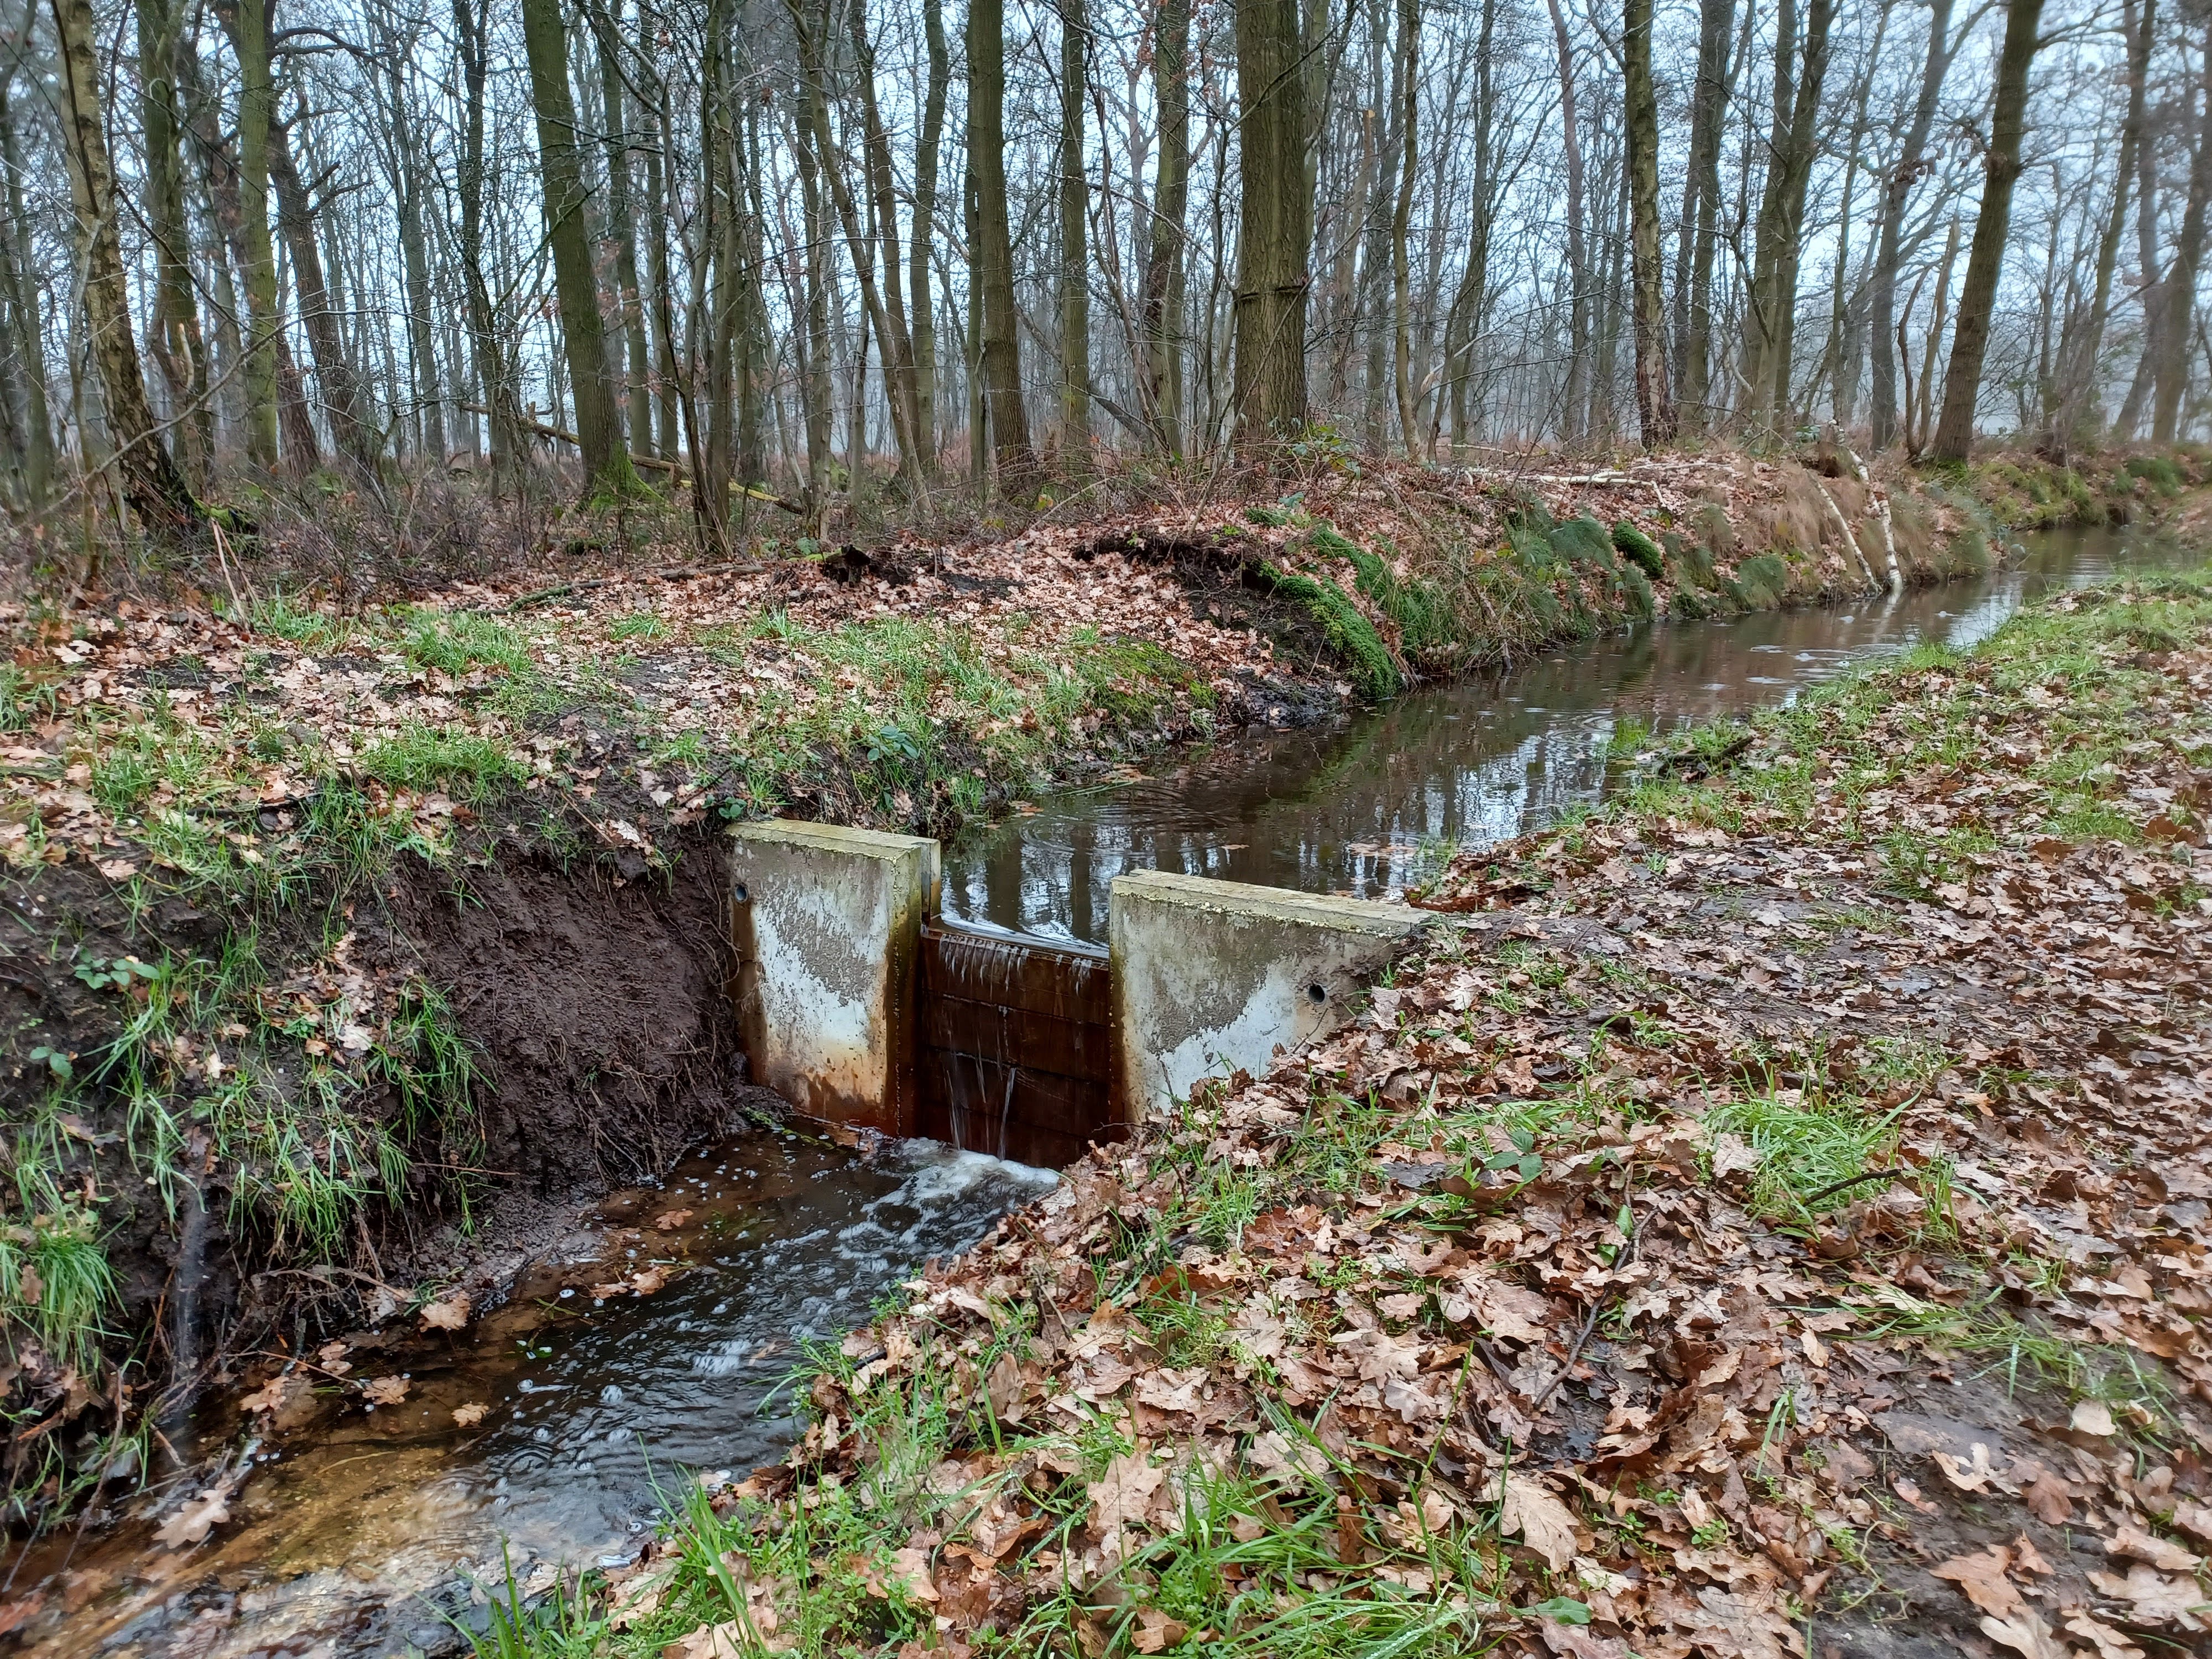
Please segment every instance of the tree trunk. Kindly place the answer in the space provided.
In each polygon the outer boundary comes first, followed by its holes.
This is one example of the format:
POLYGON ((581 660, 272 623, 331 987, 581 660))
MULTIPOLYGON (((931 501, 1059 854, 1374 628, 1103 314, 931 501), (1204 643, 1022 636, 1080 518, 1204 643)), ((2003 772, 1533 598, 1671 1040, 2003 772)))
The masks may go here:
POLYGON ((1623 40, 1626 159, 1631 200, 1632 273, 1636 386, 1641 442, 1651 450, 1672 442, 1676 427, 1662 336, 1664 303, 1659 207, 1657 112, 1651 65, 1652 0, 1625 0, 1623 40))
POLYGON ((258 466, 274 466, 278 448, 276 337, 282 326, 268 208, 268 143, 275 111, 266 0, 238 0, 234 14, 234 45, 240 66, 242 82, 239 102, 238 166, 247 320, 242 379, 246 412, 247 456, 258 466))
POLYGON ((494 470, 520 475, 526 454, 508 352, 501 337, 483 261, 483 232, 485 87, 488 71, 486 25, 489 0, 452 0, 463 89, 463 118, 456 178, 460 210, 459 252, 466 294, 473 362, 487 409, 494 470))
POLYGON ((1574 82, 1571 41, 1558 0, 1546 0, 1553 30, 1560 88, 1566 191, 1567 270, 1563 274, 1571 291, 1567 374, 1560 434, 1571 442, 1581 438, 1587 398, 1589 315, 1588 260, 1584 243, 1584 179, 1574 82))
POLYGON ((822 173, 836 162, 816 145, 826 130, 826 114, 816 120, 822 100, 819 81, 802 69, 802 115, 796 125, 795 156, 801 185, 804 251, 800 267, 805 345, 799 375, 806 445, 807 482, 804 494, 809 533, 819 538, 826 526, 833 462, 831 340, 829 311, 830 277, 828 241, 830 216, 822 173))
POLYGON ((674 462, 683 453, 677 408, 678 380, 667 239, 668 206, 661 148, 668 128, 660 110, 649 111, 641 138, 646 173, 645 184, 647 221, 646 282, 652 299, 647 307, 653 368, 653 432, 657 455, 674 462))
POLYGON ((1309 418, 1305 343, 1311 213, 1306 158, 1307 113, 1300 61, 1302 30, 1296 0, 1235 0, 1235 30, 1241 122, 1239 187, 1242 210, 1234 310, 1235 362, 1234 401, 1240 442, 1264 442, 1293 434, 1309 418))
MULTIPOLYGON (((832 201, 848 244, 866 311, 878 338, 885 341, 886 387, 896 442, 910 485, 918 495, 921 487, 908 386, 897 371, 898 342, 904 333, 901 321, 891 315, 878 274, 876 232, 862 217, 830 130, 824 80, 828 70, 823 52, 828 23, 827 9, 812 19, 802 13, 798 0, 787 1, 799 47, 802 76, 802 118, 812 125, 812 150, 821 170, 816 180, 832 201)), ((888 250, 882 270, 888 279, 896 281, 897 266, 894 248, 888 250)), ((888 140, 883 142, 884 172, 888 173, 888 140)), ((830 283, 829 265, 824 261, 822 280, 830 283)), ((888 177, 879 185, 888 194, 888 177)))
POLYGON ((1692 104, 1690 166, 1681 235, 1690 249, 1687 281, 1676 302, 1681 330, 1678 348, 1682 417, 1694 428, 1702 429, 1708 424, 1711 342, 1711 292, 1720 200, 1718 164, 1731 86, 1730 46, 1735 21, 1735 0, 1702 0, 1696 89, 1692 104))
POLYGON ((586 207, 587 197, 580 167, 576 117, 569 83, 567 33, 558 0, 522 0, 522 17, 544 187, 544 211, 553 260, 556 296, 575 408, 575 428, 586 477, 586 496, 619 499, 642 492, 629 460, 609 377, 586 207))
POLYGON ((1904 219, 1912 188, 1925 168, 1924 155, 1942 84, 1955 49, 1948 36, 1952 0, 1930 0, 1929 35, 1918 94, 1907 132, 1886 184, 1882 216, 1869 296, 1870 347, 1870 444, 1875 451, 1888 447, 1898 438, 1898 362, 1893 337, 1897 326, 1896 284, 1902 258, 1901 244, 1904 219))
POLYGON ((270 138, 270 172, 276 197, 280 225, 292 265, 293 280, 330 428, 340 451, 364 482, 375 478, 381 446, 379 438, 361 419, 357 378, 338 334, 336 307, 327 290, 321 258, 315 240, 312 206, 291 154, 288 127, 272 124, 270 138))
POLYGON ((980 303, 980 372, 987 407, 989 438, 1004 484, 1010 489, 1034 474, 1037 465, 1030 446, 1021 382, 1018 335, 1006 171, 1003 0, 971 0, 968 23, 969 161, 975 186, 976 237, 970 252, 980 303))
MULTIPOLYGON (((2204 252, 2209 198, 2212 199, 2212 58, 2204 64, 2204 94, 2202 125, 2192 152, 2183 220, 2172 262, 2161 284, 2158 352, 2154 360, 2152 439, 2156 443, 2172 444, 2178 436, 2180 409, 2189 378, 2190 342, 2197 280, 2204 252)), ((2212 47, 2212 29, 2208 29, 2207 46, 2212 47)))
POLYGON ((1058 0, 1061 28, 1059 180, 1060 253, 1059 299, 1062 378, 1060 416, 1063 448, 1079 465, 1087 449, 1090 432, 1089 252, 1086 231, 1090 191, 1085 153, 1085 109, 1088 77, 1088 27, 1084 0, 1058 0))
POLYGON ((82 306, 93 361, 98 371, 108 434, 113 444, 125 499, 150 537, 173 538, 196 527, 204 517, 158 430, 147 398, 128 307, 128 274, 120 249, 115 190, 99 99, 99 73, 90 0, 51 0, 60 69, 56 94, 75 211, 77 256, 82 270, 82 306))
MULTIPOLYGON (((185 416, 178 427, 177 458, 180 471, 195 484, 204 484, 213 460, 211 415, 206 404, 209 371, 190 268, 174 67, 179 49, 179 19, 172 0, 137 0, 141 112, 144 151, 144 211, 155 261, 154 312, 149 332, 150 344, 166 384, 173 412, 185 416)), ((44 387, 37 393, 43 422, 44 387)))
POLYGON ((1370 453, 1382 453, 1386 435, 1385 397, 1389 363, 1388 274, 1390 267, 1390 224, 1402 146, 1392 142, 1399 100, 1389 77, 1396 70, 1396 57, 1389 49, 1390 6, 1383 0, 1368 7, 1369 34, 1368 93, 1362 115, 1365 228, 1358 285, 1357 320, 1366 347, 1363 386, 1364 444, 1370 453))
POLYGON ((1398 0, 1398 64, 1395 78, 1401 97, 1398 191, 1391 223, 1393 298, 1393 380, 1402 442, 1410 459, 1418 455, 1418 419, 1414 405, 1411 367, 1410 227, 1416 174, 1416 138, 1419 88, 1417 78, 1420 22, 1419 0, 1398 0))
POLYGON ((744 283, 748 275, 739 229, 742 199, 738 153, 741 141, 734 119, 741 109, 750 117, 750 100, 732 100, 730 57, 732 31, 726 0, 710 0, 704 9, 698 89, 698 208, 691 228, 697 242, 687 250, 691 278, 687 306, 687 362, 691 376, 682 399, 692 472, 690 503, 702 556, 718 558, 726 553, 733 473, 732 444, 742 452, 743 391, 738 387, 734 343, 744 313, 744 283), (704 404, 704 432, 701 432, 701 403, 704 404))
POLYGON ((927 471, 921 452, 927 445, 921 424, 915 385, 911 320, 908 313, 897 220, 897 198, 890 137, 876 92, 876 56, 866 27, 866 6, 855 3, 847 12, 863 120, 866 199, 864 216, 876 250, 864 265, 856 254, 856 268, 874 273, 867 286, 869 311, 878 343, 887 403, 909 487, 918 499, 927 487, 927 471))
POLYGON ((2009 0, 2005 33, 1996 77, 1990 139, 1985 163, 1985 185, 1961 291, 1940 419, 1931 449, 1939 462, 1964 463, 1971 448, 1991 315, 2008 232, 2012 194, 2019 173, 2029 72, 2039 45, 2038 32, 2043 0, 2009 0))
POLYGON ((1894 0, 1880 0, 1871 47, 1852 97, 1854 112, 1838 214, 1837 250, 1832 276, 1829 336, 1820 362, 1804 395, 1803 404, 1809 415, 1823 378, 1833 376, 1831 407, 1838 432, 1850 426, 1856 396, 1858 363, 1850 343, 1856 335, 1856 304, 1849 291, 1853 208, 1867 129, 1874 76, 1880 61, 1894 0))
POLYGON ((1149 245, 1139 303, 1143 356, 1139 366, 1146 418, 1161 451, 1173 457, 1182 454, 1182 369, 1189 154, 1188 49, 1191 21, 1189 0, 1158 0, 1154 14, 1153 82, 1159 129, 1159 147, 1149 245))
POLYGON ((940 0, 923 0, 927 79, 915 161, 914 213, 908 250, 914 422, 923 478, 933 482, 939 472, 937 435, 939 373, 936 324, 931 275, 943 129, 951 70, 940 0))
POLYGON ((611 0, 596 31, 608 169, 607 234, 619 316, 626 352, 629 443, 633 450, 650 453, 653 447, 653 413, 645 309, 641 301, 635 211, 632 198, 631 138, 628 112, 629 107, 620 66, 623 0, 611 0))
POLYGON ((2078 336, 2061 355, 2059 400, 2045 437, 2045 449, 2063 461, 2076 442, 2094 438, 2088 416, 2098 386, 2104 333, 2109 319, 2112 286, 2125 228, 2146 112, 2148 65, 2155 13, 2155 0, 2143 0, 2139 19, 2134 0, 2123 0, 2124 31, 2127 40, 2128 106, 2122 129, 2110 210, 2100 240, 2091 301, 2078 336))
POLYGON ((0 277, 6 284, 8 337, 5 347, 21 378, 23 399, 21 460, 24 505, 34 510, 46 500, 54 473, 55 451, 46 380, 47 369, 38 295, 33 284, 33 229, 23 198, 24 164, 9 97, 14 65, 0 74, 0 167, 4 167, 8 216, 5 239, 0 239, 0 277))
POLYGON ((1455 459, 1463 456, 1469 425, 1469 392, 1476 345, 1480 342, 1488 303, 1488 260, 1495 190, 1493 40, 1499 0, 1482 0, 1474 58, 1475 96, 1470 116, 1473 141, 1468 249, 1445 325, 1443 374, 1448 385, 1439 392, 1439 419, 1448 395, 1451 427, 1451 445, 1455 459))
POLYGON ((1817 151, 1816 127, 1827 61, 1835 0, 1811 0, 1801 50, 1797 42, 1795 0, 1784 0, 1777 28, 1774 103, 1767 172, 1755 234, 1753 276, 1747 302, 1744 336, 1745 419, 1757 425, 1776 419, 1786 422, 1802 222, 1811 171, 1817 151), (1790 75, 1793 59, 1797 71, 1794 88, 1790 75))

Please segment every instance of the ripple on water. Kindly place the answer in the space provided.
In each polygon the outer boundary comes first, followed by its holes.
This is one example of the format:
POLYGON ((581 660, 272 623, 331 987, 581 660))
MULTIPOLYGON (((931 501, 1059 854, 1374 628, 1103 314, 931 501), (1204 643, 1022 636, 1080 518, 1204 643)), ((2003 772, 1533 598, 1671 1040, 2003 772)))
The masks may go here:
MULTIPOLYGON (((761 1408, 810 1340, 825 1340, 865 1320, 877 1297, 928 1258, 966 1249, 1008 1208, 1054 1185, 1057 1174, 924 1142, 890 1143, 866 1157, 789 1137, 762 1135, 742 1142, 743 1175, 723 1170, 704 1196, 697 1184, 733 1147, 690 1161, 664 1187, 608 1206, 617 1224, 643 1229, 641 1254, 694 1261, 652 1298, 562 1299, 556 1279, 482 1317, 453 1345, 407 1356, 416 1388, 401 1407, 341 1415, 325 1432, 256 1473, 233 1504, 235 1524, 185 1556, 165 1555, 132 1528, 79 1547, 69 1565, 77 1611, 31 1632, 33 1653, 239 1659, 282 1644, 349 1659, 451 1638, 436 1607, 467 1612, 469 1577, 503 1583, 502 1540, 521 1578, 538 1563, 627 1559, 686 1468, 746 1468, 777 1456, 793 1429, 787 1407, 761 1408), (453 1426, 452 1407, 466 1401, 493 1406, 473 1430, 453 1426), (678 1232, 660 1234, 652 1218, 678 1202, 694 1213, 678 1232)), ((619 1227, 607 1232, 609 1260, 631 1261, 619 1227)), ((567 1274, 588 1286, 605 1269, 585 1261, 567 1274)), ((58 1569, 33 1562, 18 1588, 58 1569)))

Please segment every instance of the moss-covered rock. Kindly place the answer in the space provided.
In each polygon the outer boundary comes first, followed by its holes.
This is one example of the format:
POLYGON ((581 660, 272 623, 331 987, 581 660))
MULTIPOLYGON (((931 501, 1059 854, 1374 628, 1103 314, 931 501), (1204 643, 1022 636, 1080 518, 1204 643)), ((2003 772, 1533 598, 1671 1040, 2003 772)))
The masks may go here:
POLYGON ((1663 574, 1665 561, 1662 550, 1653 540, 1626 520, 1616 522, 1613 528, 1612 537, 1614 548, 1651 580, 1658 580, 1663 574))
POLYGON ((1395 694, 1403 685, 1403 675, 1397 660, 1373 624, 1344 590, 1329 579, 1285 570, 1271 562, 1261 562, 1260 571, 1275 593, 1304 605, 1320 625, 1332 650, 1346 665, 1357 691, 1368 701, 1382 701, 1395 694))

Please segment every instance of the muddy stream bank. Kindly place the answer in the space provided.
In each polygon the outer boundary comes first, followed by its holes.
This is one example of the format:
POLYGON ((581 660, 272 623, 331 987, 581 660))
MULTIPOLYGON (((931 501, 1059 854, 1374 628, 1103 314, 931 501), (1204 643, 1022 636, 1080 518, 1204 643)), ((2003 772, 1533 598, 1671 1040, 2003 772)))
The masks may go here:
MULTIPOLYGON (((617 1194, 524 1274, 507 1300, 453 1334, 363 1339, 316 1362, 406 1382, 396 1405, 302 1401, 295 1431, 260 1448, 207 1542, 165 1550, 141 1522, 12 1552, 0 1601, 15 1610, 12 1640, 40 1655, 359 1656, 453 1650, 506 1577, 543 1587, 552 1566, 627 1560, 696 1468, 742 1471, 777 1456, 791 1433, 790 1402, 778 1387, 808 1341, 834 1340, 928 1256, 964 1250, 1004 1212, 1052 1184, 1053 1173, 915 1141, 865 1155, 765 1129, 695 1152, 659 1186, 617 1194)), ((1928 642, 1971 644, 2037 593, 2183 557, 2178 548, 2101 532, 2034 538, 2025 560, 1987 579, 1822 611, 1654 626, 1547 654, 1508 672, 1417 694, 1331 730, 1260 734, 1217 746, 1153 778, 1054 799, 946 854, 944 902, 955 917, 1103 943, 1111 877, 1144 867, 1370 896, 1397 891, 1437 868, 1450 846, 1510 837, 1606 792, 1632 738, 1778 702, 1858 662, 1928 642)), ((210 1400, 173 1441, 185 1456, 239 1455, 237 1402, 210 1400)))

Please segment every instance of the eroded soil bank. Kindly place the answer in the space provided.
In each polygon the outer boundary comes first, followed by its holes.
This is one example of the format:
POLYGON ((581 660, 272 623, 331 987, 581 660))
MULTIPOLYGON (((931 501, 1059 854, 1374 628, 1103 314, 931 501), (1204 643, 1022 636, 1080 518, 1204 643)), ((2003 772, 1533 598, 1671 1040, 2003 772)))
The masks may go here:
POLYGON ((1425 898, 1443 918, 1344 1033, 1091 1159, 825 1364, 807 1395, 813 1422, 787 1461, 705 1486, 654 1557, 541 1603, 521 1644, 535 1654, 885 1651, 1650 1655, 2134 1654, 2201 1651, 2212 1619, 2212 1356, 2204 1331, 2212 1162, 2204 857, 2212 770, 2212 575, 2059 597, 1966 658, 1940 653, 1676 746, 1613 809, 1462 860, 1425 898))

